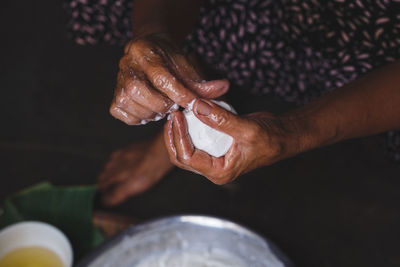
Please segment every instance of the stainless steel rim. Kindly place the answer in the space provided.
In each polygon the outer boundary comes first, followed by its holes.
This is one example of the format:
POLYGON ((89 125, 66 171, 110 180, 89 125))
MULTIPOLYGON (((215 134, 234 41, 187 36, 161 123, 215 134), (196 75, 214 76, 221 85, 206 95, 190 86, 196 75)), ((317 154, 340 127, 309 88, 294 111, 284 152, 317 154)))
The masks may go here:
POLYGON ((255 239, 266 244, 280 260, 284 263, 286 267, 294 267, 294 265, 280 250, 273 242, 251 230, 237 223, 224 219, 216 217, 204 215, 178 215, 174 216, 169 216, 157 218, 131 227, 120 233, 115 236, 101 245, 81 261, 76 267, 86 267, 101 254, 120 242, 123 237, 128 235, 131 236, 137 233, 156 228, 161 225, 169 225, 178 222, 194 224, 216 228, 227 229, 232 231, 255 239))

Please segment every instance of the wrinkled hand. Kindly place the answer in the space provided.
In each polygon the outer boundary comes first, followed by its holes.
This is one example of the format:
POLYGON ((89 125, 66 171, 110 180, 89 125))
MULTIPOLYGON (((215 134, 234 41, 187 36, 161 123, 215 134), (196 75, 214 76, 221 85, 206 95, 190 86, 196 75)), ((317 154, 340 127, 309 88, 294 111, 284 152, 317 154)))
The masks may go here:
POLYGON ((102 194, 104 203, 108 205, 115 205, 125 201, 128 197, 139 194, 147 190, 159 181, 167 173, 173 168, 168 156, 165 146, 162 133, 153 140, 134 144, 127 147, 114 151, 111 155, 103 170, 98 177, 98 187, 102 194))
POLYGON ((211 156, 205 152, 194 147, 189 136, 185 119, 182 113, 178 111, 171 114, 171 119, 166 124, 164 130, 164 137, 167 149, 172 163, 181 168, 201 174, 216 184, 224 184, 233 180, 240 175, 258 167, 271 164, 281 159, 292 152, 288 150, 287 144, 291 150, 296 147, 296 140, 289 138, 290 131, 287 129, 285 124, 276 116, 269 113, 255 113, 242 117, 237 116, 209 101, 203 100, 197 100, 194 104, 193 110, 197 118, 211 127, 227 134, 233 137, 234 141, 231 147, 225 155, 217 158, 211 156), (286 141, 290 139, 291 145, 286 141))
POLYGON ((204 82, 201 76, 169 38, 164 35, 158 34, 152 34, 129 42, 125 47, 125 53, 119 63, 119 71, 117 81, 117 85, 112 103, 110 108, 110 112, 113 116, 130 125, 142 124, 152 120, 157 120, 163 118, 165 114, 177 109, 177 105, 185 107, 196 97, 209 98, 215 98, 221 96, 228 90, 229 84, 227 80, 221 80, 204 82))

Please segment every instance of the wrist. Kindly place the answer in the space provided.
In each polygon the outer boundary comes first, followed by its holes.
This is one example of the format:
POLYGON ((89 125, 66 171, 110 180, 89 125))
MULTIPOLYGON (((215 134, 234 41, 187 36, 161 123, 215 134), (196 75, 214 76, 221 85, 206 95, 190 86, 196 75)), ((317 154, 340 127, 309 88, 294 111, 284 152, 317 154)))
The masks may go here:
POLYGON ((254 113, 247 116, 251 120, 255 121, 262 130, 262 134, 256 132, 257 139, 259 140, 255 154, 261 152, 260 156, 262 157, 254 161, 263 163, 259 165, 269 165, 284 159, 288 158, 305 151, 309 145, 308 136, 307 124, 300 123, 300 121, 296 120, 292 116, 280 115, 274 115, 270 113, 262 112, 260 113, 254 113))
POLYGON ((280 137, 280 141, 282 149, 282 152, 280 156, 280 159, 288 158, 312 149, 315 145, 314 141, 315 143, 317 133, 310 124, 310 120, 305 117, 299 116, 299 114, 292 114, 288 115, 284 114, 278 116, 278 120, 284 133, 280 137))
POLYGON ((312 149, 334 143, 340 140, 339 128, 335 126, 336 124, 329 117, 325 116, 323 111, 319 106, 312 103, 310 103, 303 107, 286 113, 279 116, 279 119, 287 130, 287 134, 286 147, 290 146, 293 148, 287 148, 288 156, 293 156, 297 154, 305 152, 312 149))

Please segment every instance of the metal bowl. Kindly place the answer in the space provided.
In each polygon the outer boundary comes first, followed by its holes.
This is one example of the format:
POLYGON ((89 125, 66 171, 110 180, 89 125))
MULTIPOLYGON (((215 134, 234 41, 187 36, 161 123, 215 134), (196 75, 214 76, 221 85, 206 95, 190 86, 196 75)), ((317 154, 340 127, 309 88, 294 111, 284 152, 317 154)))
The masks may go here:
POLYGON ((249 230, 244 227, 232 222, 214 217, 185 215, 181 216, 168 217, 131 227, 105 243, 80 263, 76 267, 130 267, 139 266, 150 259, 167 259, 163 266, 176 266, 183 267, 181 263, 170 264, 172 255, 188 255, 192 260, 200 255, 204 256, 201 265, 190 264, 194 266, 223 266, 280 267, 292 267, 293 265, 270 241, 249 230), (225 261, 225 265, 218 265, 211 262, 215 257, 225 261))

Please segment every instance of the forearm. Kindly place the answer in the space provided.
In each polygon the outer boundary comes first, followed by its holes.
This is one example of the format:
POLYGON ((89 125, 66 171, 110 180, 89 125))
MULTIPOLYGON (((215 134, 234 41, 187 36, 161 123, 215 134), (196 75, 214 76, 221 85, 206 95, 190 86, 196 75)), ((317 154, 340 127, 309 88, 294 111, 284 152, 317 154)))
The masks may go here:
POLYGON ((198 16, 202 0, 133 0, 132 17, 132 25, 134 37, 151 33, 158 33, 160 32, 169 34, 173 39, 179 43, 181 43, 194 27, 198 16))
POLYGON ((313 101, 298 109, 283 115, 282 119, 288 122, 290 131, 295 134, 300 141, 296 152, 290 152, 293 154, 299 153, 313 148, 338 142, 347 139, 364 136, 372 135, 386 131, 400 128, 400 60, 377 70, 313 101))

